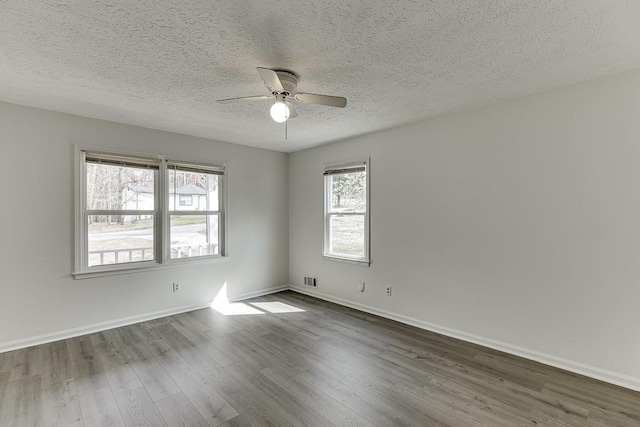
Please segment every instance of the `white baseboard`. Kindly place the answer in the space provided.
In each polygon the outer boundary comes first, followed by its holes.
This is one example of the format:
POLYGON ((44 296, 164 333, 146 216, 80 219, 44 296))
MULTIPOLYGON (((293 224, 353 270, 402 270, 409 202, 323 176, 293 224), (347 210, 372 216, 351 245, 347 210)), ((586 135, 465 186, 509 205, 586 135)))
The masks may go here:
MULTIPOLYGON (((589 377, 640 392, 640 378, 630 376, 547 354, 458 330, 438 325, 395 313, 336 297, 316 291, 292 285, 286 285, 256 291, 234 296, 230 301, 234 302, 279 292, 286 290, 290 290, 389 319, 454 338, 480 345, 589 377)), ((208 301, 199 304, 163 310, 61 331, 8 342, 0 343, 0 353, 52 342, 123 326, 209 307, 212 302, 208 301)))
POLYGON ((271 294, 287 290, 291 287, 287 285, 282 286, 274 287, 246 293, 234 296, 229 298, 229 302, 237 302, 243 300, 257 297, 271 294))
POLYGON ((469 342, 531 360, 616 385, 640 392, 640 378, 638 378, 573 361, 521 347, 462 331, 438 325, 395 313, 329 295, 297 286, 290 285, 289 289, 296 292, 307 295, 389 319, 447 336, 469 342))
POLYGON ((211 302, 207 301, 196 305, 185 306, 164 310, 103 322, 81 327, 69 329, 53 333, 40 335, 8 342, 0 343, 0 353, 19 349, 61 340, 114 328, 164 317, 195 310, 205 308, 210 306, 211 302))
MULTIPOLYGON (((195 310, 210 307, 212 301, 207 301, 196 305, 186 306, 139 315, 129 317, 60 331, 2 343, 0 343, 0 353, 6 352, 70 338, 137 323, 195 310)), ((282 291, 289 289, 289 285, 285 285, 251 292, 235 296, 229 299, 231 303, 247 299, 270 294, 282 291)))

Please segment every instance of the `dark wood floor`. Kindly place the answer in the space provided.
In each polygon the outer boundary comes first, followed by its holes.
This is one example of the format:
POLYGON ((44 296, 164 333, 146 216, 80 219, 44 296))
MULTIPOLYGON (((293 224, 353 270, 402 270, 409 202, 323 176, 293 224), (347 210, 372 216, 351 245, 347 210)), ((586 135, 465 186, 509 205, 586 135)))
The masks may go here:
POLYGON ((389 426, 640 426, 640 394, 475 345, 456 340, 291 292, 285 292, 247 301, 232 308, 251 311, 255 314, 224 315, 210 308, 12 352, 0 354, 0 426, 208 426, 329 426, 366 425, 389 426), (282 312, 296 308, 304 311, 282 312))

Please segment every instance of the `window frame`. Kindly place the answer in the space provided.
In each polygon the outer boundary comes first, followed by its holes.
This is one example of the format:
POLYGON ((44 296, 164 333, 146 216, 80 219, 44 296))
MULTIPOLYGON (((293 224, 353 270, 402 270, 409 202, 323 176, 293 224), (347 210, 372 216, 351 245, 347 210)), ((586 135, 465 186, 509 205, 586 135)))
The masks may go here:
MULTIPOLYGON (((325 164, 323 170, 323 240, 322 257, 328 260, 344 262, 368 267, 371 263, 370 252, 370 158, 362 158, 353 160, 335 163, 325 164), (332 194, 330 184, 330 177, 336 174, 327 174, 328 171, 333 171, 342 169, 346 170, 360 167, 365 167, 365 193, 366 201, 364 214, 360 213, 346 213, 349 215, 364 215, 364 257, 356 257, 330 252, 331 217, 338 214, 330 212, 332 194)), ((338 215, 346 215, 343 212, 338 215)))
POLYGON ((225 259, 229 256, 226 250, 227 246, 226 208, 227 204, 227 178, 228 168, 226 163, 206 164, 172 156, 131 152, 114 149, 101 149, 75 144, 74 155, 74 268, 72 275, 75 279, 80 279, 168 268, 187 263, 199 263, 225 259), (197 256, 186 258, 170 258, 170 212, 169 208, 168 167, 169 162, 206 168, 218 168, 222 170, 218 201, 219 215, 219 254, 197 256), (87 152, 100 155, 152 161, 160 164, 155 174, 154 183, 154 210, 135 211, 125 210, 110 210, 105 211, 99 210, 87 210, 86 185, 87 164, 86 157, 87 152), (154 215, 154 260, 139 261, 88 267, 88 232, 87 215, 113 215, 120 214, 144 215, 149 214, 154 215))
MULTIPOLYGON (((182 262, 187 262, 209 258, 219 258, 225 256, 226 240, 225 214, 226 198, 226 165, 215 165, 187 162, 173 158, 171 160, 166 159, 164 164, 166 176, 165 182, 168 186, 165 192, 166 202, 166 208, 163 216, 165 219, 165 227, 164 227, 166 239, 164 247, 167 263, 182 262), (218 219, 218 254, 193 256, 194 257, 183 257, 171 258, 171 216, 189 216, 191 215, 196 216, 211 216, 216 215, 218 219), (211 170, 208 172, 218 176, 218 210, 199 210, 194 208, 183 210, 178 210, 174 200, 174 205, 172 211, 170 202, 171 194, 168 187, 170 170, 176 170, 176 168, 171 168, 172 164, 180 170, 184 170, 184 167, 196 169, 201 169, 200 172, 207 173, 206 169, 211 170), (213 170, 222 169, 222 173, 214 173, 213 170)), ((174 195, 181 196, 175 192, 174 195)), ((199 200, 197 206, 199 209, 199 200)))

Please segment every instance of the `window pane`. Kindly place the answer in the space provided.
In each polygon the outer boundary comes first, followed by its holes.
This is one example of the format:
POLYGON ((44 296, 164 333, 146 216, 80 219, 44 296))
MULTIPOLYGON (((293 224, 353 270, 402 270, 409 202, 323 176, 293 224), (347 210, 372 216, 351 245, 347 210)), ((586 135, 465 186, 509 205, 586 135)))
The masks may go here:
POLYGON ((94 163, 86 162, 86 210, 154 210, 154 189, 155 171, 151 169, 94 163))
POLYGON ((218 209, 220 176, 218 175, 188 171, 169 169, 169 209, 172 211, 217 211, 218 209))
POLYGON ((333 254, 345 255, 353 257, 365 257, 365 236, 364 215, 332 215, 330 219, 330 253, 333 254))
POLYGON ((366 209, 366 172, 358 172, 334 175, 329 175, 329 182, 331 194, 330 207, 330 212, 364 212, 366 209))
POLYGON ((154 235, 153 216, 149 215, 140 216, 122 215, 104 216, 88 215, 88 263, 89 267, 111 264, 116 264, 154 260, 154 235))
POLYGON ((180 258, 193 257, 219 254, 219 219, 217 215, 171 215, 170 221, 171 259, 180 258))

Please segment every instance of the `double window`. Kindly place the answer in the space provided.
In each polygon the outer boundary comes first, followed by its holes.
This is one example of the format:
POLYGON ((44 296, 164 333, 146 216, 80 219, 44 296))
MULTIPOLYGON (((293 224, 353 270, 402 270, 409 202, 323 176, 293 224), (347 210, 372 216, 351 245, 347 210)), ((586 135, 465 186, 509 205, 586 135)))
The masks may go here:
POLYGON ((344 165, 326 167, 324 173, 324 256, 369 264, 369 228, 368 161, 363 160, 344 165))
POLYGON ((142 157, 99 152, 79 149, 77 169, 76 222, 76 263, 75 272, 77 277, 88 274, 155 266, 175 259, 216 257, 224 255, 223 192, 224 167, 180 162, 162 158, 142 157))

